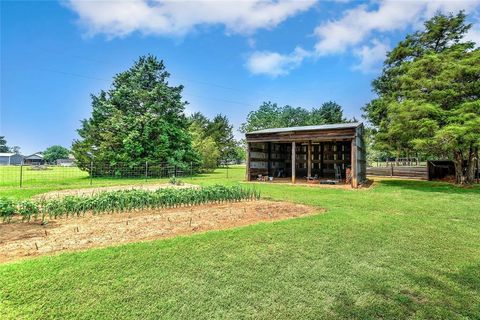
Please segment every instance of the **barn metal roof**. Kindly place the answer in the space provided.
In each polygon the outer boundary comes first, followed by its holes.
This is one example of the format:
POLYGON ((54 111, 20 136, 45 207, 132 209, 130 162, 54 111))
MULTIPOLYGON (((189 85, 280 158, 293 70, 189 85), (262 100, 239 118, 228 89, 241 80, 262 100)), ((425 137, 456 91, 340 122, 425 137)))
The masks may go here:
POLYGON ((362 124, 361 122, 354 122, 350 123, 330 124, 321 125, 303 126, 294 127, 278 128, 274 128, 259 130, 246 133, 248 134, 252 134, 275 133, 290 132, 301 131, 324 130, 356 128, 362 124))
POLYGON ((14 153, 0 153, 0 157, 10 157, 16 154, 14 153))

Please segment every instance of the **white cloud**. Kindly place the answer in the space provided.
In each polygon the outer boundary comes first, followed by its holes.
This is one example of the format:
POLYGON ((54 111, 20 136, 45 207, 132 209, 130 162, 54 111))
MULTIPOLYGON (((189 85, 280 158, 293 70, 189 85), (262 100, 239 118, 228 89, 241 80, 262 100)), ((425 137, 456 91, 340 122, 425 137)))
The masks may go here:
POLYGON ((480 27, 472 27, 466 35, 466 40, 475 42, 477 46, 480 46, 480 27))
POLYGON ((360 5, 355 8, 346 11, 340 19, 328 22, 318 26, 315 30, 315 34, 318 38, 315 48, 318 55, 325 55, 345 52, 348 49, 362 43, 371 36, 373 32, 387 32, 401 30, 411 26, 419 26, 420 22, 434 15, 436 11, 447 12, 457 12, 465 8, 467 12, 479 6, 478 0, 474 1, 438 1, 383 1, 378 3, 376 9, 371 9, 366 5, 360 5))
POLYGON ((379 64, 381 62, 385 59, 386 53, 390 48, 389 48, 388 44, 382 42, 376 39, 375 38, 372 42, 371 46, 365 45, 360 48, 354 49, 354 55, 358 57, 360 60, 359 64, 354 66, 354 70, 359 70, 365 73, 373 72, 378 70, 379 64))
POLYGON ((136 31, 146 34, 173 35, 183 35, 202 25, 223 25, 228 33, 250 34, 260 28, 272 28, 288 18, 312 7, 316 0, 304 0, 300 1, 286 0, 245 0, 211 1, 207 0, 187 1, 158 0, 94 1, 68 0, 67 5, 79 15, 80 22, 86 29, 88 34, 105 34, 109 37, 115 37, 124 36, 136 31))
POLYGON ((249 58, 246 65, 247 69, 253 74, 267 75, 273 77, 289 74, 288 73, 293 69, 299 66, 305 58, 311 55, 311 53, 299 47, 297 47, 292 53, 285 55, 274 52, 264 51, 258 52, 254 52, 249 58))

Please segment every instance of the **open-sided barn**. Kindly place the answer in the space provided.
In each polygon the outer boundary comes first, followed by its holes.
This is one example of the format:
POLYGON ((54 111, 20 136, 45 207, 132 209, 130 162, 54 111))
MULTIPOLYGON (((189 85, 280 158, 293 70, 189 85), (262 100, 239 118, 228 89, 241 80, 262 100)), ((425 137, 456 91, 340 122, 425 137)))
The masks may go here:
POLYGON ((296 183, 298 177, 306 180, 315 179, 313 180, 329 179, 351 183, 352 187, 358 187, 366 178, 366 155, 363 136, 364 128, 362 123, 344 123, 338 124, 267 129, 246 133, 247 149, 247 168, 246 176, 247 180, 254 180, 261 176, 276 178, 290 178, 292 183, 296 183))

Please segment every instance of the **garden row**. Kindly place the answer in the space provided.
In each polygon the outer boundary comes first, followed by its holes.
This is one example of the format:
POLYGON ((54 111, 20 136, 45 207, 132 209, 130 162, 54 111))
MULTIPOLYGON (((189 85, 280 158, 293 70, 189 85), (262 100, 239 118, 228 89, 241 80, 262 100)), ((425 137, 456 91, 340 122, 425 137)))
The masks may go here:
POLYGON ((41 218, 43 222, 46 217, 55 218, 73 216, 79 216, 88 212, 95 214, 121 212, 127 212, 135 210, 170 208, 182 206, 190 206, 211 203, 233 202, 245 200, 257 200, 260 196, 259 192, 253 189, 234 186, 213 185, 201 188, 187 188, 181 189, 165 188, 154 191, 138 190, 126 190, 105 192, 87 196, 68 196, 57 199, 44 199, 36 201, 26 200, 16 202, 9 199, 0 199, 0 215, 4 222, 10 222, 15 215, 20 215, 24 221, 41 218))

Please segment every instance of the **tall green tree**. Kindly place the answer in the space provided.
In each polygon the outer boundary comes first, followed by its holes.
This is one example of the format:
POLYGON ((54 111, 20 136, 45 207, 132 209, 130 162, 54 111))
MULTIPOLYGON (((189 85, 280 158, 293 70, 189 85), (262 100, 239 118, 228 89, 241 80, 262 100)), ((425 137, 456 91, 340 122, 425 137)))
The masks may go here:
POLYGON ((455 164, 456 182, 460 184, 474 182, 474 169, 480 145, 480 51, 473 42, 464 41, 464 36, 472 25, 466 23, 464 12, 454 15, 438 14, 425 23, 425 30, 410 35, 388 54, 384 64, 382 75, 373 82, 373 90, 378 96, 364 107, 364 111, 366 116, 378 131, 375 140, 381 148, 395 150, 398 154, 418 151, 452 159, 455 164))
POLYGON ((10 151, 10 149, 7 145, 7 142, 4 136, 0 136, 0 152, 5 153, 10 151))
POLYGON ((111 88, 96 95, 92 95, 92 113, 91 117, 82 121, 81 127, 78 131, 80 138, 73 143, 72 151, 80 167, 88 170, 90 160, 103 162, 113 165, 121 163, 131 167, 150 161, 166 162, 181 166, 199 159, 192 147, 191 137, 188 131, 188 122, 184 113, 186 102, 182 100, 182 95, 183 86, 170 86, 168 82, 169 74, 166 70, 163 62, 153 56, 149 55, 140 57, 129 70, 115 75, 111 88))
POLYGON ((213 118, 207 126, 206 135, 212 138, 215 142, 220 153, 219 162, 225 162, 233 160, 235 157, 235 148, 237 144, 234 138, 233 133, 233 127, 226 116, 221 114, 218 114, 213 118))
POLYGON ((189 127, 189 131, 192 137, 192 142, 194 150, 199 154, 201 168, 205 170, 212 170, 216 168, 218 164, 220 157, 220 151, 216 144, 214 139, 207 135, 206 129, 206 125, 210 122, 208 119, 199 113, 194 115, 190 118, 191 122, 189 127), (200 114, 202 121, 197 121, 200 114))
POLYGON ((70 151, 66 148, 62 146, 58 145, 54 145, 49 147, 43 152, 43 154, 44 160, 49 163, 54 163, 59 159, 64 159, 68 158, 70 151))
POLYGON ((311 125, 322 124, 327 124, 342 123, 347 122, 343 115, 343 110, 341 106, 337 103, 333 101, 329 101, 324 103, 318 108, 314 108, 310 113, 309 121, 311 125))

